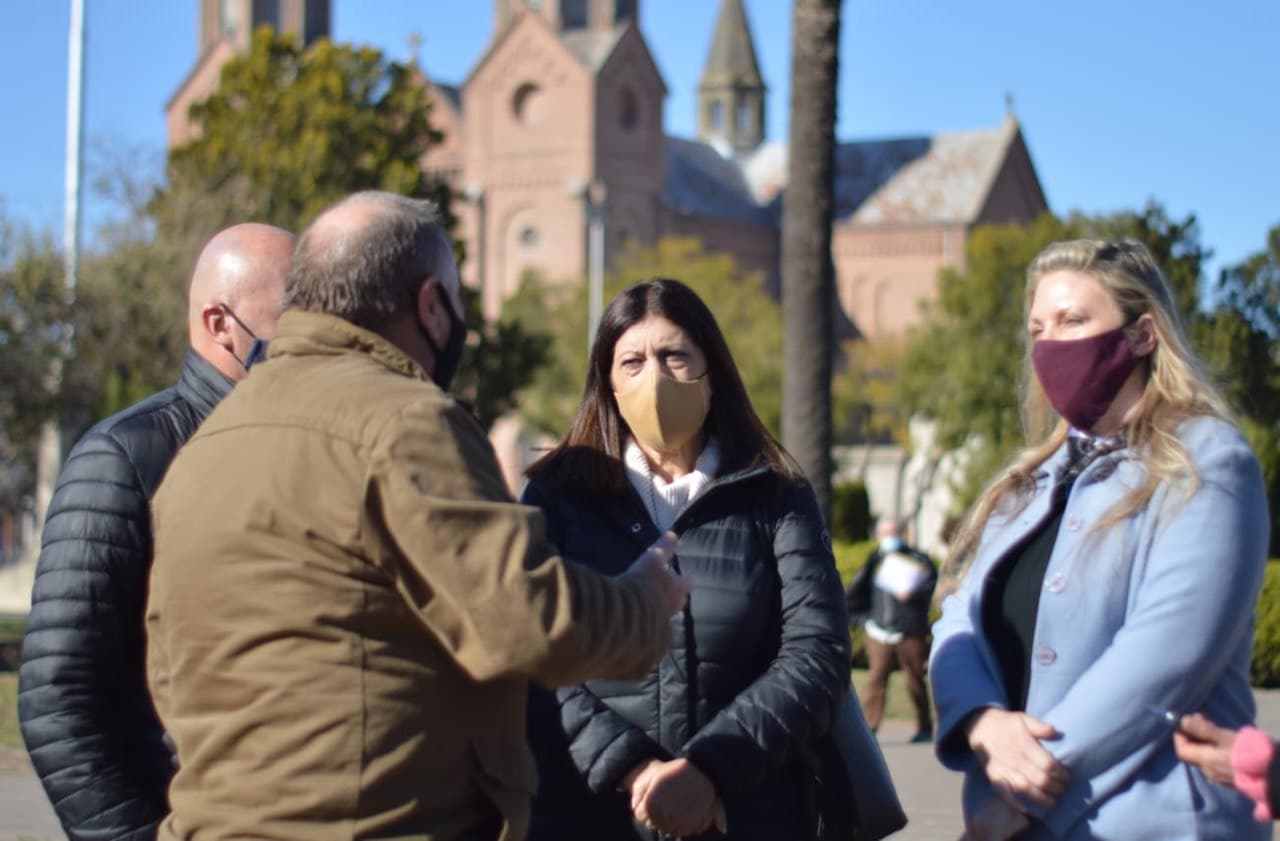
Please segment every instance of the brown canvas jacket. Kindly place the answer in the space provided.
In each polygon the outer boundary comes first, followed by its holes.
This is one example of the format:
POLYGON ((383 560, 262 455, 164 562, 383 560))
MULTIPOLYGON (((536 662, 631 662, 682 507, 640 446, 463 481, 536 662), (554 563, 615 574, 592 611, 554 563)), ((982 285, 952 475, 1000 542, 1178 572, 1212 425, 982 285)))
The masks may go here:
POLYGON ((544 538, 541 512, 511 500, 487 439, 474 419, 390 342, 332 316, 291 311, 283 316, 269 358, 225 400, 178 455, 154 500, 156 545, 147 615, 149 683, 163 724, 176 743, 180 766, 170 790, 171 813, 158 834, 163 839, 524 838, 535 777, 525 741, 526 680, 553 686, 602 677, 637 678, 649 669, 670 643, 658 602, 629 580, 607 579, 556 557, 544 538))

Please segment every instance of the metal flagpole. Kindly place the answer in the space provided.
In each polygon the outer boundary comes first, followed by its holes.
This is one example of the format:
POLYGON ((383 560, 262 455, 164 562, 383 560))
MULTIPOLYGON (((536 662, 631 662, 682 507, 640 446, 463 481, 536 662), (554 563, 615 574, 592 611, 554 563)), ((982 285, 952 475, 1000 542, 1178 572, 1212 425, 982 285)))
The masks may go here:
MULTIPOLYGON (((80 233, 80 187, 82 163, 83 116, 83 63, 85 47, 84 16, 86 0, 71 0, 68 48, 68 81, 65 173, 64 260, 64 282, 68 316, 72 309, 76 295, 80 233)), ((59 418, 51 417, 42 424, 37 455, 37 479, 35 521, 41 528, 51 499, 56 476, 61 466, 61 445, 59 418)), ((69 321, 62 326, 62 352, 51 366, 49 383, 50 391, 59 390, 63 374, 63 360, 69 356, 72 339, 72 325, 69 321)))

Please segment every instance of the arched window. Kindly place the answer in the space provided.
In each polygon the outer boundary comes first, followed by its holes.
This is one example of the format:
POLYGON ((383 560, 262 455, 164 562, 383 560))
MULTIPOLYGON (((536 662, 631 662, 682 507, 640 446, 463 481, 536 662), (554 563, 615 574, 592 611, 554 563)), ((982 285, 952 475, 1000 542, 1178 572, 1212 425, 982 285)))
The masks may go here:
POLYGON ((269 23, 279 31, 282 29, 280 18, 279 0, 253 0, 253 18, 255 27, 264 23, 269 23))
POLYGON ((543 93, 540 87, 533 83, 525 83, 517 87, 513 95, 511 105, 513 115, 518 122, 525 125, 532 125, 537 123, 541 116, 543 93))
POLYGON ((241 23, 241 9, 240 4, 234 0, 218 0, 218 24, 219 32, 225 37, 233 37, 239 30, 241 23))
POLYGON ((620 93, 619 100, 619 121, 622 128, 626 130, 631 130, 636 126, 639 120, 639 108, 637 96, 630 87, 623 87, 620 93))
POLYGON ((588 0, 564 0, 561 4, 561 23, 563 28, 568 29, 586 28, 588 24, 588 0))
POLYGON ((724 103, 720 100, 713 100, 709 106, 709 122, 713 131, 722 132, 724 128, 725 118, 725 112, 724 103))

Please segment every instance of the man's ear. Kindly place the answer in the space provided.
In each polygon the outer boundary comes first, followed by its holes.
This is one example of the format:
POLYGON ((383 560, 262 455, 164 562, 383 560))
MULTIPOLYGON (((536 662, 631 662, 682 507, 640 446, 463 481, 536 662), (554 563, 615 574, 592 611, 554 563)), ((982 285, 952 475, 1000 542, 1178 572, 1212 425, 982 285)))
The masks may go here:
POLYGON ((442 332, 447 333, 449 326, 447 313, 443 310, 441 297, 444 293, 436 277, 428 277, 420 287, 415 300, 417 320, 429 334, 434 341, 441 342, 437 335, 442 332))
POLYGON ((220 304, 209 303, 203 306, 201 312, 201 322, 205 330, 215 343, 230 351, 234 348, 232 332, 232 323, 226 312, 225 308, 220 304))
POLYGON ((1153 317, 1148 313, 1143 313, 1131 326, 1128 332, 1128 336, 1134 355, 1141 357, 1147 356, 1154 352, 1158 344, 1153 317))

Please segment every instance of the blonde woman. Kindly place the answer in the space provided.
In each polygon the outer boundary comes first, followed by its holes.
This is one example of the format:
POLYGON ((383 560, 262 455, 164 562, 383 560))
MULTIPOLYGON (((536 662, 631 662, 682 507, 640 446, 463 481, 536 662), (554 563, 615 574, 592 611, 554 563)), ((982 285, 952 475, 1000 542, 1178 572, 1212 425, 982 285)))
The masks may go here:
POLYGON ((966 829, 974 838, 1269 839, 1271 829, 1252 820, 1250 799, 1177 760, 1171 736, 1181 714, 1199 711, 1236 728, 1255 716, 1248 678, 1254 607, 1261 583, 1268 535, 1267 510, 1259 465, 1188 343, 1167 285, 1146 248, 1137 242, 1073 241, 1050 245, 1029 266, 1025 306, 1028 332, 1024 416, 1032 444, 995 478, 972 509, 943 571, 943 616, 935 626, 930 675, 938 712, 937 753, 944 765, 965 772, 966 829))

